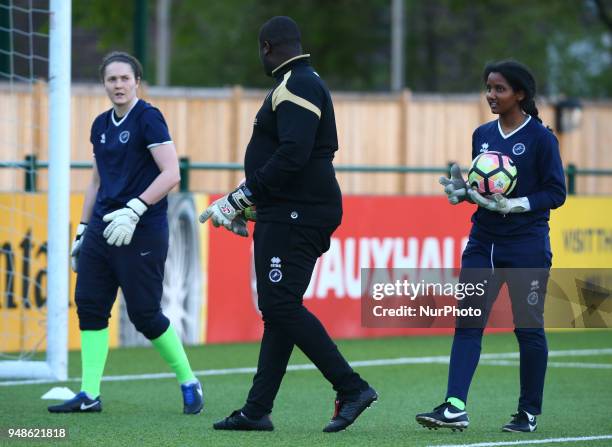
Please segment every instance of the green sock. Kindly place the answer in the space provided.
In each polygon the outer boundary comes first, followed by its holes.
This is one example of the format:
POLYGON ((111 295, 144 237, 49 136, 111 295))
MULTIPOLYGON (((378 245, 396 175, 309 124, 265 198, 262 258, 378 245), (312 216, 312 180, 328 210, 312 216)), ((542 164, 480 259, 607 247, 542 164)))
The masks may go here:
POLYGON ((450 403, 454 406, 463 411, 463 409, 464 411, 466 406, 465 403, 463 401, 457 398, 453 397, 449 397, 446 401, 450 403))
POLYGON ((100 384, 109 348, 109 330, 106 328, 101 330, 83 330, 80 332, 81 338, 82 383, 81 390, 87 392, 93 399, 100 395, 100 384))
POLYGON ((178 382, 181 384, 191 380, 195 380, 195 376, 192 371, 188 360, 181 342, 173 327, 170 325, 166 331, 159 337, 151 341, 162 357, 176 374, 178 382))

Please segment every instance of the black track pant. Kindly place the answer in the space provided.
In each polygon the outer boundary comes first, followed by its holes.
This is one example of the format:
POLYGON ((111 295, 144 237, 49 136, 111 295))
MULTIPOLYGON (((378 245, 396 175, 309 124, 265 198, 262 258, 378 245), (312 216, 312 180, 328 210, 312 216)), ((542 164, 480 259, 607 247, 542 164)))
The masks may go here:
POLYGON ((272 411, 273 403, 286 369, 294 345, 304 352, 332 385, 340 398, 350 398, 369 386, 348 364, 318 319, 304 307, 302 298, 309 283, 317 258, 328 250, 333 228, 319 228, 277 223, 258 222, 255 227, 254 238, 254 251, 257 280, 258 303, 264 322, 264 330, 257 370, 243 413, 252 418, 259 418, 272 411))

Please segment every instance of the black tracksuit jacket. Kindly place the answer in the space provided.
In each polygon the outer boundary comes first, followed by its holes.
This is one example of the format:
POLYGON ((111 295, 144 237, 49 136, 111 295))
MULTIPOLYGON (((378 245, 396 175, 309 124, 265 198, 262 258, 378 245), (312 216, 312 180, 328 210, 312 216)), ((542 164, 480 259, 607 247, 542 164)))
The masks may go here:
POLYGON ((257 220, 263 222, 276 222, 318 227, 334 227, 340 225, 342 214, 342 204, 341 193, 332 163, 338 144, 333 105, 328 88, 309 63, 308 55, 302 55, 289 60, 275 69, 273 75, 276 80, 276 86, 266 97, 256 116, 252 136, 246 150, 245 161, 246 185, 252 193, 257 210, 257 220))

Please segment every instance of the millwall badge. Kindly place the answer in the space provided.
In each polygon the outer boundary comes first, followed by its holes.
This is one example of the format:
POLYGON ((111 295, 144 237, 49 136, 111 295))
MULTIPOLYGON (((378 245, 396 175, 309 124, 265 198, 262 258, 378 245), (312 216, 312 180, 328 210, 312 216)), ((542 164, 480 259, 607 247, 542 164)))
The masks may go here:
POLYGON ((512 151, 514 155, 521 155, 525 152, 526 148, 524 144, 522 143, 518 143, 513 146, 512 151))
POLYGON ((119 136, 119 141, 124 144, 127 143, 130 137, 130 132, 126 130, 127 131, 122 131, 119 136))

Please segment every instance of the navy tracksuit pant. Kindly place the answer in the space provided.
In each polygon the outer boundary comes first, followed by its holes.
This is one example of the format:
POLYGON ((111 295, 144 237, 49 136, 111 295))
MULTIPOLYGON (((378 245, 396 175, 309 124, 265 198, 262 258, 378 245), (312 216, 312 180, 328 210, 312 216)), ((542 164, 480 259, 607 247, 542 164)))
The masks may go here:
MULTIPOLYGON (((481 282, 486 279, 487 283, 486 293, 479 305, 483 311, 483 316, 479 321, 459 317, 457 320, 449 367, 447 398, 454 397, 466 402, 470 385, 480 357, 482 336, 488 315, 502 285, 507 283, 511 298, 516 337, 519 344, 520 358, 520 393, 518 408, 535 415, 541 413, 543 392, 548 353, 543 321, 544 299, 552 255, 548 237, 534 240, 501 242, 483 242, 471 237, 462 256, 462 268, 460 282, 481 282)), ((466 299, 461 305, 471 305, 466 299)))
POLYGON ((148 339, 156 339, 168 329, 170 322, 162 312, 161 305, 165 261, 167 256, 169 235, 168 228, 155 229, 137 228, 130 244, 119 247, 108 245, 102 234, 102 228, 90 224, 82 243, 79 259, 75 298, 81 330, 100 330, 107 327, 112 307, 120 286, 123 293, 129 318, 138 330, 148 339))

